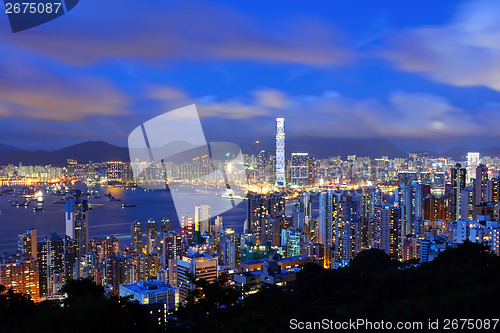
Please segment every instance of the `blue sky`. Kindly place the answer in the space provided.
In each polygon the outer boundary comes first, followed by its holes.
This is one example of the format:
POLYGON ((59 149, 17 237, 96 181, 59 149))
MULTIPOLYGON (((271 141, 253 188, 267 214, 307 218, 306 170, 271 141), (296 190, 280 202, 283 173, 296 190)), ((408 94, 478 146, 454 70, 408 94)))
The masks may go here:
POLYGON ((476 148, 500 145, 500 2, 492 0, 460 1, 235 1, 85 0, 64 16, 36 28, 14 34, 10 30, 6 14, 0 16, 0 142, 30 149, 52 149, 88 140, 103 140, 125 147, 128 134, 141 123, 164 112, 193 103, 197 105, 207 137, 212 140, 233 141, 242 144, 256 140, 273 141, 274 117, 286 117, 287 136, 388 138, 403 149, 429 149, 442 150, 460 145, 476 148))

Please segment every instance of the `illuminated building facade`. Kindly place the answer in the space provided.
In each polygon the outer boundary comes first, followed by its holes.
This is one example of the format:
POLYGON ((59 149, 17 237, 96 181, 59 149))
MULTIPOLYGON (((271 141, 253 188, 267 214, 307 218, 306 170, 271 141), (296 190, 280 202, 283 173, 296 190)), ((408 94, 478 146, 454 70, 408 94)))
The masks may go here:
POLYGON ((385 251, 392 259, 397 260, 399 259, 400 247, 400 233, 399 229, 400 223, 400 211, 398 207, 392 206, 376 206, 374 211, 373 242, 374 247, 385 251))
POLYGON ((151 219, 147 221, 146 228, 146 245, 147 253, 155 253, 157 252, 158 240, 158 228, 157 223, 155 220, 151 219))
POLYGON ((317 242, 323 244, 325 249, 325 267, 330 268, 330 250, 333 246, 333 217, 335 206, 336 200, 336 196, 331 192, 320 192, 319 205, 318 232, 317 242))
POLYGON ((190 292, 193 292, 197 287, 193 280, 203 278, 209 283, 217 282, 218 272, 218 259, 209 255, 196 253, 196 254, 182 257, 177 260, 177 286, 179 289, 179 294, 180 302, 186 303, 190 292))
POLYGON ((466 217, 462 217, 460 212, 461 202, 461 195, 466 185, 466 169, 462 167, 460 163, 456 163, 455 167, 451 168, 451 201, 450 205, 451 211, 451 219, 456 220, 462 218, 468 218, 466 217))
POLYGON ((199 206, 195 206, 195 231, 197 231, 202 235, 206 232, 210 233, 211 213, 210 206, 208 205, 203 205, 199 206))
POLYGON ((308 153, 292 153, 291 172, 291 185, 298 186, 304 186, 308 185, 309 173, 309 160, 308 153))
POLYGON ((37 230, 35 229, 30 229, 25 233, 19 234, 18 237, 18 252, 22 254, 30 256, 36 258, 37 256, 37 230))
POLYGON ((40 294, 43 295, 53 294, 59 291, 58 289, 60 286, 59 280, 64 274, 64 244, 62 239, 55 233, 50 233, 47 237, 38 244, 39 277, 40 287, 40 294))
POLYGON ((483 164, 479 164, 476 169, 475 184, 475 205, 480 205, 488 202, 487 194, 488 182, 488 170, 487 166, 483 164))
POLYGON ((109 161, 108 163, 107 161, 106 177, 108 182, 115 182, 119 183, 123 182, 124 176, 124 171, 125 167, 123 162, 119 161, 109 161))
POLYGON ((81 191, 76 190, 74 194, 74 200, 66 200, 66 235, 75 240, 76 244, 76 258, 82 258, 88 251, 88 212, 89 206, 87 200, 81 199, 81 191))
POLYGON ((286 186, 285 179, 285 129, 284 118, 276 118, 276 186, 286 186))
POLYGON ((131 229, 131 247, 134 252, 139 254, 142 253, 143 249, 143 226, 141 221, 136 221, 132 224, 131 229))
POLYGON ((35 302, 39 301, 40 292, 39 287, 39 268, 37 259, 29 256, 21 256, 7 259, 4 264, 0 264, 0 285, 3 285, 7 288, 12 288, 15 292, 28 294, 35 302))
POLYGON ((480 159, 480 153, 476 152, 471 152, 467 153, 467 183, 471 183, 473 178, 475 178, 475 174, 477 166, 479 165, 480 159))

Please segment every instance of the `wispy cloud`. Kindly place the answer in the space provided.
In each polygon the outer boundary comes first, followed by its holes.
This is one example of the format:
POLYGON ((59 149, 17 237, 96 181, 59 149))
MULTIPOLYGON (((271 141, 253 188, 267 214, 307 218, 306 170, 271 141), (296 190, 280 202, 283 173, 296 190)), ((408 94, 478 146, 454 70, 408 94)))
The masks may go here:
POLYGON ((201 117, 208 118, 240 120, 240 124, 229 130, 241 131, 242 127, 252 128, 246 132, 258 133, 265 132, 272 133, 273 117, 284 116, 288 121, 290 133, 297 135, 331 137, 367 137, 440 139, 446 137, 468 136, 486 132, 493 136, 500 136, 500 130, 495 126, 500 120, 500 105, 487 104, 470 112, 458 107, 444 97, 426 93, 412 93, 401 91, 393 91, 385 98, 377 98, 355 99, 343 96, 336 91, 327 91, 318 95, 290 95, 282 91, 268 88, 257 90, 244 97, 236 97, 225 99, 219 99, 213 96, 209 98, 197 98, 169 87, 155 87, 153 95, 160 98, 156 91, 167 91, 167 96, 183 96, 180 100, 161 98, 163 109, 166 110, 193 103, 197 104, 201 117), (177 91, 173 95, 170 91, 177 91))
POLYGON ((419 73, 435 81, 456 86, 485 86, 500 91, 500 2, 493 0, 474 0, 463 4, 449 23, 441 26, 428 26, 392 33, 390 49, 382 51, 381 55, 393 62, 400 70, 419 73))
POLYGON ((217 60, 239 60, 270 63, 288 63, 315 66, 337 66, 351 61, 354 55, 346 41, 334 27, 327 23, 305 18, 275 22, 269 22, 249 16, 239 11, 214 3, 209 4, 195 1, 153 1, 141 2, 122 0, 88 1, 80 2, 78 10, 35 30, 13 35, 5 34, 0 36, 2 43, 33 51, 72 64, 81 65, 104 61, 112 61, 115 57, 135 59, 163 65, 167 59, 198 60, 206 61, 217 60), (39 29, 47 29, 46 33, 40 33, 39 29))
POLYGON ((0 78, 0 118, 7 119, 34 119, 58 122, 76 122, 86 120, 95 116, 114 116, 128 114, 128 98, 111 83, 105 79, 93 77, 80 77, 76 80, 38 69, 33 69, 25 74, 32 73, 28 78, 23 75, 8 75, 0 78))

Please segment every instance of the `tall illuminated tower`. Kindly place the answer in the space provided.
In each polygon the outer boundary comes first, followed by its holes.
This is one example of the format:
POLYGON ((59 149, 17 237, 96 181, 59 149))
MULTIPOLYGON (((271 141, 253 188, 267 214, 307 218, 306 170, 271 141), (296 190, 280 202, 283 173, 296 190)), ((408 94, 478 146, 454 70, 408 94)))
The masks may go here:
POLYGON ((276 178, 276 186, 285 186, 285 128, 284 124, 285 118, 276 118, 276 178))
POLYGON ((479 165, 480 159, 480 153, 476 152, 470 152, 468 153, 467 154, 467 183, 471 183, 471 179, 475 178, 476 167, 479 165))

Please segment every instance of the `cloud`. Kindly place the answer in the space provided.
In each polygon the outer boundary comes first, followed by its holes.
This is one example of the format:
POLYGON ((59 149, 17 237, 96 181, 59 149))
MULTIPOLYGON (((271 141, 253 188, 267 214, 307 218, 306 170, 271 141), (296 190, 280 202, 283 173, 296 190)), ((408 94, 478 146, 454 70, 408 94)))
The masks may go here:
POLYGON ((95 116, 116 116, 128 114, 128 98, 114 87, 111 83, 103 79, 90 77, 80 77, 76 80, 69 80, 61 76, 52 74, 34 76, 31 81, 17 81, 15 77, 5 78, 0 79, 1 88, 0 93, 0 118, 21 119, 34 119, 61 122, 72 122, 83 121, 95 116))
POLYGON ((485 86, 495 90, 500 90, 500 2, 493 0, 473 0, 462 5, 449 23, 439 26, 428 26, 396 32, 392 34, 389 48, 382 51, 380 55, 394 63, 396 67, 404 71, 419 73, 435 81, 461 87, 476 86, 485 86))
POLYGON ((73 65, 85 65, 103 61, 111 61, 115 58, 140 60, 153 64, 163 64, 168 59, 195 60, 228 60, 296 64, 312 66, 337 66, 351 61, 354 56, 343 37, 329 24, 306 18, 279 22, 265 21, 251 17, 241 12, 215 3, 209 4, 193 1, 176 1, 167 3, 163 1, 150 1, 138 3, 130 0, 90 1, 80 2, 78 8, 57 20, 43 26, 17 34, 1 34, 0 39, 3 44, 11 45, 27 50, 34 51, 73 65))
MULTIPOLYGON (((184 99, 175 101, 162 101, 165 112, 184 105, 195 103, 202 117, 218 119, 228 127, 224 130, 252 135, 256 133, 271 135, 275 117, 282 116, 286 117, 288 133, 297 136, 341 137, 346 138, 362 137, 366 138, 377 137, 389 138, 438 139, 477 136, 486 133, 491 136, 500 136, 500 130, 496 125, 500 119, 500 105, 487 104, 470 112, 456 106, 444 97, 426 93, 412 93, 401 91, 391 92, 385 99, 377 98, 355 99, 343 96, 339 92, 329 91, 316 95, 290 95, 276 89, 264 88, 251 92, 249 97, 234 97, 226 99, 219 99, 213 96, 209 98, 195 98, 183 93, 184 99), (229 126, 227 120, 234 120, 229 126)), ((215 121, 210 121, 214 130, 217 126, 215 121)))

